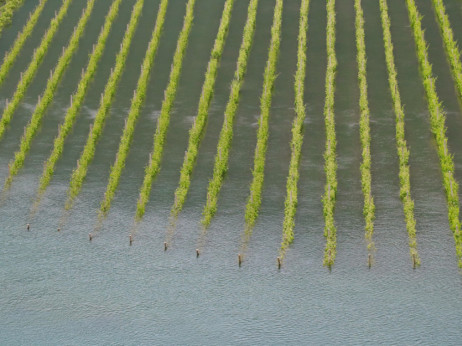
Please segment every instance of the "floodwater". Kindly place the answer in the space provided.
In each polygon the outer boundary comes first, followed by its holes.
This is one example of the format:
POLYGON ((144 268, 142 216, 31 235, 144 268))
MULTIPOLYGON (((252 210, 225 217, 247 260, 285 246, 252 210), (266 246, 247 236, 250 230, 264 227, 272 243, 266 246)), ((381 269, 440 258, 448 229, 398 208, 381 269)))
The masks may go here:
MULTIPOLYGON (((338 198, 335 216, 338 238, 336 263, 331 272, 322 265, 324 244, 321 196, 325 182, 323 153, 325 141, 323 112, 326 59, 325 44, 326 8, 323 0, 310 0, 305 98, 307 113, 300 166, 299 199, 294 240, 280 271, 275 266, 281 240, 286 180, 290 157, 291 126, 294 115, 293 77, 296 67, 299 1, 284 1, 281 47, 271 113, 265 181, 261 211, 241 267, 237 263, 253 161, 263 73, 269 44, 274 0, 260 0, 254 40, 235 124, 229 169, 219 200, 218 211, 210 227, 200 258, 194 254, 201 233, 200 220, 226 104, 246 18, 248 0, 236 0, 207 123, 186 205, 179 217, 173 242, 167 252, 162 251, 171 205, 207 65, 225 0, 198 0, 175 105, 172 112, 161 171, 153 185, 151 197, 132 246, 127 243, 141 186, 177 39, 184 17, 186 0, 170 0, 163 34, 127 163, 108 218, 91 244, 87 233, 92 232, 136 84, 141 63, 154 26, 159 0, 146 1, 111 110, 82 190, 61 232, 56 231, 62 214, 70 175, 82 150, 135 0, 124 0, 74 129, 68 139, 51 183, 33 220, 28 218, 42 169, 79 77, 111 3, 98 0, 81 43, 62 80, 22 169, 0 207, 0 329, 2 345, 42 344, 53 345, 111 344, 260 345, 277 344, 461 344, 462 282, 455 253, 437 155, 404 1, 388 1, 400 90, 406 114, 406 137, 411 153, 411 192, 414 199, 418 246, 422 267, 412 269, 399 190, 398 163, 395 142, 395 118, 389 93, 378 1, 364 1, 372 146, 372 190, 376 206, 374 240, 377 250, 373 267, 368 269, 362 210, 363 205, 359 170, 361 157, 353 0, 337 0, 337 71, 335 101, 338 172, 338 198)), ((462 182, 462 114, 430 0, 418 1, 440 97, 447 113, 449 145, 454 157, 457 181, 462 182)), ((0 180, 7 176, 8 166, 48 76, 70 36, 86 2, 75 0, 0 144, 0 180)), ((10 97, 60 2, 48 1, 36 27, 0 89, 0 109, 10 97)), ((0 36, 0 57, 5 54, 38 0, 29 0, 15 13, 11 26, 0 36)), ((444 0, 458 42, 462 42, 462 8, 459 0, 444 0)))

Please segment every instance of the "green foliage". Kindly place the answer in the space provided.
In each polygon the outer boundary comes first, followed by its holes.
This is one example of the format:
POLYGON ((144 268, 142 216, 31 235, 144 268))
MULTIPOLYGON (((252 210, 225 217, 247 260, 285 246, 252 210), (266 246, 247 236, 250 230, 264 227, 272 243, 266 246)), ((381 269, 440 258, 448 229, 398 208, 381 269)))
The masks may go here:
POLYGON ((0 85, 2 84, 9 72, 11 67, 22 48, 25 42, 32 32, 43 9, 47 1, 48 0, 41 0, 39 4, 36 8, 34 12, 30 14, 29 19, 25 25, 21 33, 19 33, 11 49, 7 52, 5 56, 2 64, 0 68, 0 85))
POLYGON ((271 41, 268 54, 268 58, 265 69, 264 76, 263 88, 260 105, 260 116, 258 124, 257 143, 254 155, 253 179, 250 186, 250 195, 247 202, 245 215, 246 227, 248 231, 252 229, 257 219, 261 202, 261 194, 263 186, 265 161, 269 131, 269 119, 274 82, 276 78, 276 67, 278 59, 280 44, 280 35, 282 18, 283 4, 283 0, 276 0, 276 4, 274 10, 274 14, 271 32, 271 41))
POLYGON ((366 63, 366 58, 364 24, 364 17, 361 5, 361 0, 355 0, 356 20, 355 18, 358 76, 360 95, 359 105, 360 107, 360 135, 362 150, 362 162, 360 168, 361 173, 362 189, 364 197, 364 201, 363 214, 365 218, 365 237, 369 254, 371 256, 375 249, 374 243, 372 239, 374 227, 375 211, 375 207, 371 189, 371 162, 370 143, 371 139, 370 132, 370 112, 368 104, 366 63))
POLYGON ((3 28, 11 23, 11 19, 13 15, 15 10, 19 8, 23 4, 24 0, 9 0, 1 7, 0 12, 0 36, 3 29, 3 28))
POLYGON ((409 18, 415 40, 417 55, 424 87, 426 93, 428 105, 430 113, 431 129, 434 135, 436 141, 438 154, 439 155, 444 187, 446 194, 448 213, 449 225, 455 240, 456 251, 458 259, 458 264, 462 269, 462 237, 460 228, 459 209, 458 185, 454 177, 454 163, 448 148, 447 142, 445 122, 446 117, 438 97, 435 84, 436 80, 433 76, 431 65, 428 60, 427 46, 421 24, 421 18, 415 4, 414 0, 406 0, 409 18))
POLYGON ((136 216, 136 220, 140 220, 145 212, 145 207, 149 199, 152 183, 159 171, 167 132, 170 120, 170 112, 174 102, 182 67, 183 59, 188 42, 190 30, 191 29, 194 16, 194 5, 196 0, 188 0, 185 17, 184 18, 183 27, 178 39, 169 78, 169 83, 164 93, 164 97, 159 118, 158 118, 156 131, 154 137, 154 141, 153 150, 150 156, 148 165, 145 170, 145 175, 137 204, 136 216))
POLYGON ((15 92, 10 102, 7 103, 0 120, 0 139, 2 138, 7 126, 10 122, 13 115, 17 107, 24 96, 27 89, 35 75, 35 74, 39 67, 43 58, 47 51, 50 43, 57 31, 63 18, 66 14, 72 0, 65 0, 59 11, 52 20, 49 27, 42 40, 39 46, 35 51, 29 66, 23 74, 15 92))
POLYGON ((393 47, 390 28, 390 20, 388 14, 388 9, 386 0, 380 0, 381 17, 383 30, 384 44, 388 74, 389 85, 396 117, 396 143, 399 160, 400 196, 403 206, 408 237, 411 258, 415 259, 416 265, 420 265, 420 261, 417 250, 416 231, 416 223, 414 215, 414 203, 411 197, 410 176, 410 168, 408 162, 410 153, 405 138, 405 116, 400 96, 397 79, 397 74, 394 60, 393 47))
POLYGON ((327 36, 326 40, 327 52, 327 65, 325 89, 326 96, 324 110, 326 134, 326 148, 324 153, 326 178, 325 193, 322 198, 323 206, 323 213, 325 222, 324 235, 326 238, 326 244, 323 264, 330 267, 335 263, 336 249, 336 229, 334 220, 334 216, 337 188, 337 182, 336 173, 337 169, 336 156, 336 138, 334 112, 335 78, 337 63, 335 51, 335 27, 336 23, 335 14, 335 0, 327 0, 327 36))
POLYGON ((19 151, 15 152, 14 160, 9 164, 9 173, 5 183, 5 188, 9 188, 12 182, 13 178, 23 166, 25 158, 30 148, 32 140, 37 132, 41 123, 43 117, 48 106, 53 100, 54 93, 74 53, 78 47, 79 41, 83 34, 85 28, 94 6, 95 0, 88 0, 86 9, 84 10, 80 19, 72 35, 68 45, 63 51, 53 72, 48 79, 46 88, 35 109, 30 121, 25 129, 24 134, 21 139, 19 151))
POLYGON ((306 54, 307 40, 309 0, 301 0, 299 28, 297 59, 297 70, 295 76, 294 88, 295 96, 295 108, 296 116, 293 123, 292 130, 291 153, 291 157, 286 187, 287 192, 285 202, 285 210, 283 226, 283 236, 280 251, 280 261, 284 258, 285 252, 294 239, 295 216, 297 208, 297 201, 298 194, 297 185, 299 177, 299 164, 303 139, 303 125, 306 115, 304 101, 304 86, 306 70, 306 54))
POLYGON ((204 81, 200 98, 197 115, 189 132, 189 138, 188 147, 184 159, 180 174, 179 184, 175 192, 174 204, 171 210, 171 216, 176 217, 183 207, 189 188, 192 174, 197 157, 201 140, 207 123, 209 106, 213 95, 218 66, 220 61, 227 36, 234 0, 227 0, 225 3, 216 39, 215 40, 204 81))
POLYGON ((203 217, 201 221, 204 227, 208 227, 217 209, 218 195, 221 189, 228 167, 228 163, 229 153, 233 136, 233 127, 235 115, 239 104, 240 91, 243 83, 247 67, 247 63, 253 40, 254 35, 258 0, 251 0, 248 7, 248 11, 247 20, 245 26, 236 69, 233 81, 231 83, 231 89, 229 99, 225 110, 223 126, 220 133, 214 165, 213 176, 208 185, 207 201, 203 211, 203 217))
POLYGON ((98 110, 82 153, 77 163, 77 167, 73 171, 68 192, 68 198, 65 207, 67 210, 71 208, 74 200, 79 193, 87 173, 88 167, 94 156, 96 145, 101 135, 108 112, 118 85, 119 80, 124 68, 126 60, 130 47, 138 22, 139 17, 142 11, 144 0, 137 0, 132 11, 130 21, 125 32, 122 44, 116 58, 115 66, 112 71, 101 98, 100 105, 98 110))
POLYGON ((111 168, 109 180, 103 200, 101 204, 100 213, 101 216, 106 215, 110 208, 111 202, 117 189, 122 171, 125 165, 126 158, 128 154, 139 113, 142 105, 144 101, 151 70, 154 63, 154 59, 159 43, 165 18, 168 2, 168 0, 162 0, 157 15, 155 27, 141 67, 141 73, 137 83, 137 87, 133 97, 128 115, 120 142, 114 165, 111 168))

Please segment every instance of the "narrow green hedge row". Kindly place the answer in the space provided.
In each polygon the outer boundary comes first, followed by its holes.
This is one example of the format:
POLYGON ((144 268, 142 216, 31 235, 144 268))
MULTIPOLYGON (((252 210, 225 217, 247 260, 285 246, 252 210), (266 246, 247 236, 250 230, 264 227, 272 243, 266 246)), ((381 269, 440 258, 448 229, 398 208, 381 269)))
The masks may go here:
POLYGON ((89 85, 92 78, 95 74, 98 67, 98 63, 104 51, 107 38, 111 30, 112 24, 117 16, 120 4, 122 0, 114 0, 105 19, 104 25, 101 30, 96 44, 90 56, 87 67, 80 80, 76 91, 72 96, 72 100, 70 106, 67 111, 63 123, 60 125, 58 134, 54 141, 54 145, 52 151, 45 164, 43 172, 39 184, 37 200, 39 200, 41 195, 44 193, 50 182, 53 175, 55 166, 62 154, 64 146, 65 139, 71 130, 86 94, 89 85))
POLYGON ((13 44, 12 48, 7 52, 3 60, 3 62, 0 68, 0 85, 2 84, 9 72, 11 67, 22 48, 25 42, 32 32, 43 9, 47 1, 48 0, 41 0, 39 4, 36 8, 33 13, 30 14, 29 19, 25 25, 22 31, 18 35, 16 39, 13 44))
POLYGON ((234 0, 226 0, 222 14, 218 31, 211 54, 201 93, 197 115, 189 132, 189 138, 188 147, 184 159, 180 174, 179 184, 175 192, 174 204, 171 209, 171 215, 176 218, 183 206, 189 190, 192 174, 197 157, 200 143, 207 123, 209 106, 213 95, 217 72, 227 36, 234 0))
POLYGON ((46 88, 35 109, 30 121, 26 127, 20 143, 20 148, 15 153, 14 159, 9 163, 9 173, 5 182, 5 188, 9 188, 12 182, 13 178, 23 166, 26 155, 30 149, 31 143, 41 123, 43 117, 47 108, 52 101, 57 87, 74 54, 78 47, 81 38, 83 34, 94 6, 95 0, 88 0, 87 5, 72 35, 68 45, 63 51, 54 70, 51 74, 47 82, 46 88))
POLYGON ((280 260, 282 260, 288 247, 292 243, 294 238, 295 216, 297 208, 298 194, 297 186, 299 178, 299 164, 303 139, 303 126, 306 115, 304 100, 304 85, 306 72, 306 56, 307 40, 309 0, 302 0, 300 10, 297 61, 297 70, 295 76, 294 88, 295 96, 295 108, 296 116, 293 123, 292 130, 291 153, 291 158, 286 186, 287 192, 285 202, 285 211, 283 225, 283 234, 280 252, 280 260))
POLYGON ((18 9, 23 4, 24 0, 9 0, 1 7, 0 12, 0 35, 2 34, 3 28, 11 23, 11 19, 14 13, 14 11, 18 9))
POLYGON ((13 115, 17 107, 24 96, 27 89, 40 65, 42 60, 48 49, 51 41, 58 30, 59 27, 62 20, 66 14, 72 0, 65 0, 59 11, 53 19, 39 46, 35 51, 32 60, 24 73, 10 102, 7 103, 0 120, 0 139, 2 138, 7 126, 10 122, 13 115))
POLYGON ((364 24, 364 16, 361 4, 361 0, 355 0, 356 19, 355 17, 358 76, 360 95, 359 105, 360 109, 360 135, 362 150, 362 162, 360 167, 361 175, 362 189, 364 197, 364 201, 363 214, 365 218, 365 236, 369 256, 372 256, 375 249, 374 243, 372 239, 374 229, 375 207, 371 189, 371 159, 370 144, 371 140, 370 131, 370 112, 368 104, 367 82, 366 59, 364 24))
POLYGON ((70 209, 76 196, 78 195, 87 173, 88 167, 94 156, 96 145, 101 135, 108 112, 118 85, 119 80, 124 68, 127 56, 129 52, 131 43, 142 11, 144 0, 137 0, 132 11, 130 20, 124 35, 123 41, 116 57, 116 62, 105 88, 103 95, 101 97, 100 105, 95 118, 93 125, 90 130, 84 149, 77 163, 77 167, 73 171, 68 192, 68 198, 65 205, 66 210, 70 209))
POLYGON ((243 39, 240 48, 236 71, 231 86, 230 96, 225 110, 223 126, 220 133, 214 165, 213 176, 208 185, 207 201, 203 211, 203 217, 201 221, 204 227, 208 227, 217 209, 218 195, 221 189, 225 175, 228 169, 228 163, 229 153, 233 136, 233 127, 235 115, 239 104, 240 91, 243 84, 247 68, 247 63, 253 40, 257 12, 258 0, 251 0, 249 4, 247 18, 243 33, 243 39))
POLYGON ((274 10, 274 14, 271 32, 271 41, 268 54, 268 58, 265 69, 264 76, 263 89, 260 104, 260 113, 259 124, 257 136, 257 143, 254 155, 253 179, 250 188, 250 195, 247 202, 245 215, 246 229, 248 230, 252 229, 257 219, 261 203, 261 194, 263 186, 265 161, 267 146, 267 142, 269 134, 269 119, 272 97, 272 93, 276 76, 276 70, 280 45, 280 36, 283 7, 283 0, 276 0, 276 4, 274 10))
POLYGON ((194 5, 196 0, 188 0, 182 31, 180 33, 177 43, 169 78, 169 83, 164 93, 164 98, 161 109, 161 112, 157 122, 157 126, 154 137, 153 151, 150 156, 148 165, 145 170, 145 175, 137 204, 136 215, 135 217, 138 222, 142 218, 145 212, 145 207, 149 199, 152 183, 159 171, 167 132, 170 120, 170 113, 175 99, 185 51, 188 44, 189 34, 191 29, 194 16, 194 5))
POLYGON ((323 213, 325 222, 324 235, 326 238, 326 243, 323 264, 330 267, 335 263, 336 249, 336 229, 334 219, 334 213, 336 200, 337 186, 337 182, 336 173, 337 169, 336 154, 336 137, 334 111, 335 79, 337 64, 335 49, 335 27, 336 23, 335 14, 335 0, 327 0, 327 36, 326 40, 327 52, 327 63, 325 92, 326 96, 324 110, 326 134, 326 149, 324 154, 326 179, 325 193, 322 199, 323 205, 323 213))
POLYGON ((162 0, 159 7, 156 20, 155 27, 142 64, 141 73, 137 83, 137 87, 132 100, 130 110, 128 114, 123 133, 120 142, 114 165, 111 168, 109 180, 103 200, 101 204, 100 213, 100 217, 105 216, 110 208, 111 202, 117 189, 122 171, 124 167, 134 133, 135 127, 140 111, 142 105, 145 99, 148 81, 161 36, 167 8, 168 0, 162 0))
POLYGON ((455 82, 458 95, 462 102, 462 67, 459 49, 453 35, 450 22, 446 12, 444 4, 442 0, 432 0, 435 12, 442 36, 446 52, 451 68, 452 75, 455 82))
POLYGON ((460 229, 459 210, 458 185, 454 177, 454 163, 448 148, 447 142, 445 122, 446 117, 444 111, 437 95, 435 86, 436 80, 433 76, 431 65, 428 60, 427 46, 421 24, 420 15, 416 7, 414 0, 406 0, 410 22, 414 36, 416 47, 423 83, 427 98, 431 121, 431 129, 435 137, 443 179, 447 202, 449 224, 454 236, 457 256, 458 258, 458 264, 462 269, 462 238, 460 229))
POLYGON ((389 86, 393 103, 396 120, 396 143, 399 160, 400 196, 403 206, 408 237, 411 259, 414 260, 416 265, 420 264, 417 248, 416 233, 416 223, 414 215, 414 202, 411 197, 410 173, 410 169, 408 161, 410 153, 405 138, 405 115, 401 101, 397 79, 397 74, 394 59, 393 47, 390 26, 390 21, 388 13, 388 8, 386 0, 380 0, 381 17, 384 41, 384 45, 387 65, 389 86))

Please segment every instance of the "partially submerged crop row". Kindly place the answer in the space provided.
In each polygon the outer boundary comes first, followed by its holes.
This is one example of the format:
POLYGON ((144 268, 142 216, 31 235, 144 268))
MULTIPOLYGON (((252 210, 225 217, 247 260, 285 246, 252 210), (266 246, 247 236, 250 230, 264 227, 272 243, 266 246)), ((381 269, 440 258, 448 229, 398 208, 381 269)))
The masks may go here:
POLYGON ((414 215, 414 202, 411 197, 410 176, 409 157, 410 153, 405 138, 405 115, 401 101, 397 79, 397 74, 394 59, 393 47, 390 28, 390 20, 388 14, 388 8, 386 0, 380 0, 381 17, 384 41, 384 44, 388 75, 389 86, 396 118, 396 143, 399 160, 400 196, 403 206, 407 232, 409 241, 410 255, 412 260, 415 261, 415 265, 419 265, 420 261, 417 250, 416 231, 416 223, 414 215))
POLYGON ((448 148, 445 124, 446 117, 436 91, 436 80, 433 76, 431 65, 428 60, 427 46, 421 25, 420 16, 416 7, 414 0, 406 0, 410 22, 414 36, 419 64, 430 113, 431 129, 435 137, 440 163, 447 202, 449 225, 454 237, 459 267, 462 267, 462 239, 460 227, 459 210, 458 185, 454 177, 454 163, 448 148))
POLYGON ((138 221, 142 218, 145 212, 145 207, 149 199, 152 183, 159 171, 167 132, 170 120, 170 113, 175 99, 185 51, 188 43, 189 35, 191 29, 194 16, 194 5, 196 0, 188 0, 182 30, 179 35, 171 69, 169 79, 169 83, 164 92, 164 99, 162 103, 161 111, 157 122, 157 126, 154 137, 153 151, 150 156, 148 165, 145 170, 145 175, 138 200, 135 219, 138 221))
POLYGON ((174 204, 171 209, 171 213, 172 217, 176 217, 183 207, 189 188, 192 174, 197 157, 199 148, 207 122, 209 108, 214 91, 214 87, 218 68, 227 36, 234 0, 226 0, 222 14, 218 31, 211 54, 202 88, 197 115, 194 119, 193 124, 189 132, 189 138, 188 147, 184 159, 180 174, 179 184, 175 192, 174 204))
POLYGON ((0 85, 2 84, 9 72, 12 65, 15 61, 17 56, 21 50, 26 40, 32 32, 43 9, 47 1, 48 0, 41 0, 37 6, 33 13, 31 13, 27 22, 24 26, 23 30, 18 35, 13 44, 12 48, 6 53, 2 64, 0 68, 0 85))
POLYGON ((114 164, 111 168, 109 179, 105 194, 100 209, 100 217, 104 216, 109 211, 112 200, 119 183, 120 178, 129 150, 133 136, 137 120, 146 95, 147 86, 162 32, 166 12, 168 3, 168 0, 162 0, 160 4, 151 40, 149 44, 142 64, 140 76, 137 83, 137 87, 132 98, 130 109, 126 120, 125 125, 114 164))
POLYGON ((228 163, 229 153, 233 136, 233 127, 235 115, 239 104, 240 91, 243 84, 247 68, 247 63, 253 40, 254 35, 258 0, 251 0, 248 7, 247 19, 243 33, 243 39, 240 48, 236 71, 231 85, 231 89, 228 102, 225 111, 223 125, 220 133, 214 165, 213 176, 208 185, 207 197, 207 201, 203 211, 203 217, 201 221, 204 227, 208 227, 212 219, 216 212, 217 206, 218 195, 221 189, 228 167, 228 163))
POLYGON ((100 105, 91 128, 83 151, 77 163, 77 167, 73 171, 68 192, 68 198, 65 206, 66 210, 71 208, 74 200, 79 193, 87 173, 88 167, 94 156, 96 145, 101 135, 108 112, 118 85, 119 80, 124 68, 126 60, 130 47, 142 10, 144 0, 137 0, 132 11, 130 20, 127 26, 121 46, 116 58, 115 66, 112 71, 101 98, 100 105))
POLYGON ((19 150, 15 152, 14 158, 9 165, 9 173, 5 183, 5 188, 9 188, 15 175, 19 172, 24 163, 25 158, 30 148, 32 140, 39 128, 42 119, 48 106, 52 101, 57 87, 62 77, 70 62, 73 55, 77 49, 81 38, 84 32, 85 28, 94 6, 95 0, 88 0, 87 7, 83 10, 82 15, 72 35, 68 45, 63 51, 54 70, 51 74, 47 82, 46 88, 43 94, 35 108, 30 121, 24 131, 24 134, 21 139, 19 150))
POLYGON ((11 19, 15 10, 16 10, 23 4, 24 0, 8 0, 0 9, 0 36, 3 29, 3 28, 11 23, 11 19))
POLYGON ((370 144, 371 140, 370 131, 370 112, 368 104, 367 82, 366 63, 365 37, 364 28, 364 17, 361 4, 361 0, 355 0, 355 4, 356 16, 355 20, 358 75, 360 97, 359 101, 360 113, 360 135, 362 151, 362 162, 360 167, 361 175, 362 189, 364 197, 364 202, 363 213, 365 220, 365 236, 369 258, 372 256, 375 249, 374 243, 372 238, 374 229, 375 207, 371 189, 371 159, 370 144))
POLYGON ((334 219, 334 213, 336 200, 337 186, 337 182, 336 173, 337 169, 336 154, 336 137, 334 111, 335 78, 337 63, 335 48, 335 27, 336 23, 335 14, 335 0, 327 0, 327 36, 326 40, 327 52, 327 64, 325 90, 325 102, 324 111, 326 134, 326 146, 324 155, 325 163, 324 169, 326 174, 325 194, 322 198, 323 206, 323 212, 325 223, 324 234, 326 241, 323 264, 330 267, 335 263, 336 249, 336 229, 334 219))
POLYGON ((0 139, 2 138, 7 126, 10 122, 14 112, 22 99, 25 93, 41 63, 43 58, 49 47, 51 41, 58 30, 59 27, 62 20, 66 14, 72 0, 65 0, 59 11, 52 20, 49 27, 42 40, 39 46, 35 51, 32 60, 24 73, 22 74, 16 90, 10 102, 7 103, 0 120, 0 139))
POLYGON ((268 54, 268 59, 265 68, 262 95, 260 101, 260 115, 258 123, 257 142, 254 155, 254 167, 252 172, 253 178, 250 188, 250 195, 247 202, 245 216, 246 228, 246 232, 250 231, 253 227, 257 219, 261 203, 261 195, 264 179, 264 172, 268 137, 269 133, 269 119, 272 97, 272 93, 276 76, 276 70, 279 53, 280 43, 280 36, 283 7, 283 0, 276 0, 276 4, 274 10, 274 14, 271 32, 271 41, 268 54))
POLYGON ((297 58, 297 70, 295 76, 294 86, 295 98, 295 108, 296 116, 293 122, 292 130, 291 153, 291 157, 286 187, 287 192, 285 202, 285 211, 283 225, 283 234, 280 252, 280 260, 282 260, 287 249, 294 239, 295 216, 297 208, 298 193, 297 186, 299 178, 299 164, 303 139, 303 126, 306 115, 304 100, 304 86, 306 70, 306 58, 307 38, 308 22, 309 0, 301 0, 299 28, 297 58))
POLYGON ((112 25, 116 17, 122 0, 114 0, 105 19, 105 21, 89 59, 87 66, 81 77, 76 92, 72 95, 70 107, 67 110, 63 123, 59 126, 58 136, 54 139, 54 145, 52 151, 45 164, 39 184, 37 202, 48 186, 53 175, 55 166, 62 154, 64 146, 65 139, 70 132, 75 122, 75 120, 81 107, 91 80, 95 74, 98 67, 98 63, 104 51, 107 38, 111 30, 112 25))
POLYGON ((445 10, 445 7, 442 0, 432 0, 435 12, 440 28, 446 52, 447 57, 449 61, 453 78, 456 85, 457 92, 460 100, 462 103, 462 66, 461 62, 459 49, 453 35, 450 22, 445 10))

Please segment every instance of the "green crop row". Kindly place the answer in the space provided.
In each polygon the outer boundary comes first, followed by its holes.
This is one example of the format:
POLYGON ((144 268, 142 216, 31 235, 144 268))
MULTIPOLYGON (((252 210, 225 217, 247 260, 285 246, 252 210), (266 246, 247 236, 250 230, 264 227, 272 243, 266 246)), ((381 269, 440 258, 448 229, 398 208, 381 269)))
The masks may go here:
POLYGON ((214 165, 213 176, 208 185, 207 201, 203 211, 203 217, 201 221, 204 227, 208 227, 212 219, 216 212, 217 206, 218 195, 221 189, 228 167, 228 163, 229 153, 233 136, 233 127, 235 115, 239 104, 240 91, 243 83, 246 72, 248 58, 252 45, 255 28, 258 0, 251 0, 249 4, 247 18, 243 33, 243 39, 240 48, 236 71, 231 86, 230 96, 225 110, 223 126, 220 133, 214 165))
POLYGON ((261 194, 263 186, 265 161, 267 146, 267 142, 269 134, 269 119, 272 97, 272 93, 276 76, 276 70, 280 45, 280 36, 283 7, 283 0, 276 0, 276 4, 274 10, 274 14, 271 32, 271 41, 268 54, 268 58, 265 69, 263 87, 260 105, 260 114, 258 131, 257 136, 257 143, 254 155, 254 167, 252 172, 253 178, 250 188, 250 195, 247 202, 245 214, 246 230, 252 229, 257 219, 261 202, 261 194))
POLYGON ((443 109, 436 92, 436 80, 433 76, 431 65, 428 60, 427 46, 421 24, 421 18, 416 7, 414 0, 406 0, 410 22, 415 40, 417 54, 424 87, 426 93, 428 105, 430 113, 431 129, 435 137, 440 163, 447 202, 449 225, 454 237, 459 267, 462 267, 462 238, 460 229, 459 210, 458 185, 454 177, 454 163, 448 148, 446 133, 445 121, 446 117, 443 109))
POLYGON ((355 0, 355 4, 356 16, 355 20, 356 34, 357 59, 358 69, 358 76, 360 95, 359 105, 360 109, 360 135, 362 150, 362 162, 360 167, 361 175, 362 189, 364 197, 364 201, 363 214, 365 218, 365 237, 369 256, 371 256, 375 249, 372 238, 374 229, 375 207, 371 189, 371 161, 370 144, 371 140, 370 131, 370 112, 368 104, 367 82, 366 61, 365 39, 364 26, 364 17, 361 4, 361 0, 355 0))
POLYGON ((410 173, 410 169, 408 161, 410 153, 405 138, 405 115, 401 101, 397 79, 397 74, 394 59, 393 47, 390 28, 390 21, 388 13, 388 8, 386 0, 380 0, 381 17, 383 30, 384 44, 388 74, 388 80, 396 118, 396 139, 397 151, 399 159, 400 196, 403 206, 409 242, 410 254, 416 265, 420 265, 420 261, 417 250, 416 231, 416 223, 414 215, 414 202, 411 197, 410 173))
POLYGON ((326 134, 326 149, 324 154, 326 179, 325 193, 322 199, 323 205, 323 213, 325 222, 324 235, 326 238, 326 244, 323 264, 330 267, 335 263, 336 249, 336 229, 334 219, 334 213, 336 200, 337 186, 337 182, 336 173, 337 169, 336 156, 336 137, 334 111, 335 78, 337 63, 335 48, 335 27, 336 23, 335 14, 335 0, 327 0, 327 35, 326 39, 327 53, 327 63, 325 92, 326 96, 324 110, 326 134))
POLYGON ((183 207, 190 185, 191 177, 197 157, 200 143, 207 123, 209 106, 214 92, 214 88, 218 67, 222 54, 227 36, 234 0, 226 0, 223 11, 218 31, 211 54, 201 93, 197 115, 189 132, 189 138, 188 147, 184 159, 180 174, 179 184, 175 192, 174 204, 171 210, 171 216, 176 217, 183 207))
POLYGON ((38 130, 45 112, 48 106, 52 101, 57 87, 73 55, 78 47, 80 39, 84 32, 85 28, 94 6, 95 0, 88 0, 86 8, 83 12, 81 17, 72 35, 68 45, 63 51, 54 70, 51 74, 47 82, 46 88, 41 98, 36 106, 30 121, 25 129, 24 134, 21 139, 20 148, 15 154, 13 161, 9 165, 9 173, 5 183, 5 188, 9 188, 12 182, 13 178, 23 166, 25 158, 30 148, 32 140, 38 130))
POLYGON ((283 259, 286 250, 292 242, 294 238, 295 216, 297 208, 298 194, 297 186, 299 178, 299 164, 303 139, 303 126, 306 116, 304 100, 304 86, 306 70, 306 56, 307 40, 309 0, 301 0, 299 28, 297 59, 297 70, 295 76, 294 88, 295 96, 295 108, 296 116, 294 120, 292 128, 291 157, 286 187, 287 192, 285 202, 285 211, 283 225, 283 236, 280 251, 280 260, 283 259))
POLYGON ((119 81, 124 68, 127 56, 129 52, 131 43, 138 23, 138 20, 142 12, 143 4, 144 0, 137 0, 132 11, 130 20, 126 30, 124 36, 120 49, 116 57, 115 65, 112 71, 101 98, 100 105, 95 118, 93 125, 90 130, 84 149, 77 163, 77 167, 73 171, 68 192, 68 198, 65 207, 67 210, 72 207, 74 199, 79 193, 87 173, 88 167, 94 156, 96 145, 101 135, 104 125, 106 117, 108 112, 119 81))
POLYGON ((19 8, 23 4, 24 0, 8 0, 0 9, 0 36, 3 29, 3 28, 11 23, 11 19, 15 10, 19 8))
POLYGON ((154 63, 154 58, 156 54, 161 35, 168 3, 168 0, 162 0, 157 15, 155 27, 153 31, 151 39, 142 64, 141 73, 137 83, 137 87, 132 100, 130 110, 128 114, 123 133, 120 142, 114 165, 111 168, 109 180, 103 200, 101 204, 100 215, 103 216, 109 211, 111 203, 118 185, 122 171, 125 165, 126 158, 128 154, 140 110, 145 98, 148 83, 151 70, 154 63))
POLYGON ((87 67, 80 80, 75 93, 73 94, 71 104, 67 111, 63 122, 59 129, 58 135, 54 140, 54 145, 51 153, 44 166, 44 169, 39 184, 37 201, 39 200, 49 184, 54 172, 55 165, 61 156, 63 151, 65 139, 71 130, 86 94, 90 82, 98 67, 98 63, 104 51, 107 38, 111 30, 112 25, 116 17, 122 0, 114 0, 105 19, 105 22, 99 35, 98 40, 90 56, 87 67))
POLYGON ((453 36, 453 31, 452 31, 450 22, 446 12, 444 4, 442 0, 432 0, 434 8, 440 28, 446 52, 451 68, 452 75, 455 82, 458 95, 462 102, 462 66, 460 56, 460 52, 456 42, 453 36))
POLYGON ((35 51, 32 60, 24 73, 10 102, 7 103, 0 120, 0 139, 2 138, 7 126, 10 122, 13 115, 16 109, 23 97, 34 76, 40 65, 42 60, 48 49, 51 41, 58 30, 59 26, 67 11, 72 0, 65 0, 59 11, 53 19, 39 46, 35 51))
POLYGON ((149 199, 152 183, 159 171, 167 132, 170 120, 170 112, 175 99, 185 51, 188 43, 189 35, 191 29, 194 16, 194 5, 196 0, 188 0, 183 26, 178 39, 169 78, 169 83, 164 93, 164 99, 162 103, 161 112, 157 122, 157 127, 155 132, 153 150, 150 156, 148 165, 145 170, 145 175, 137 204, 136 215, 136 220, 140 220, 145 212, 145 207, 149 199))
POLYGON ((26 40, 32 32, 43 9, 47 1, 48 0, 41 0, 39 4, 34 11, 34 12, 30 14, 29 19, 25 25, 22 31, 18 35, 16 39, 13 44, 12 48, 7 52, 5 56, 2 64, 0 68, 0 85, 2 84, 10 70, 11 67, 22 48, 26 40))

